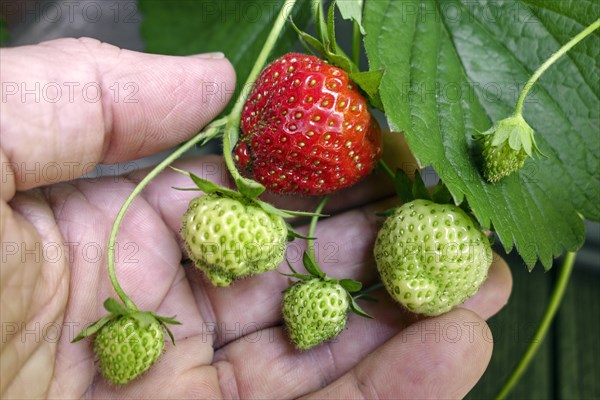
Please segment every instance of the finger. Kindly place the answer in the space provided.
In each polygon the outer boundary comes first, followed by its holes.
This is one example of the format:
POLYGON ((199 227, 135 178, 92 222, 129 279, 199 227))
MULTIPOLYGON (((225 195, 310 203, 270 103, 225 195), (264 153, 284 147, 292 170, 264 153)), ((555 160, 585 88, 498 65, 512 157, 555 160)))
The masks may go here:
MULTIPOLYGON (((243 337, 215 352, 215 365, 218 369, 224 396, 235 398, 296 398, 327 386, 358 365, 366 358, 380 364, 378 368, 389 368, 395 365, 380 357, 378 362, 373 353, 381 354, 391 351, 393 347, 425 344, 424 349, 413 351, 424 358, 428 358, 427 343, 454 345, 461 340, 465 344, 485 341, 484 346, 491 345, 492 339, 486 324, 474 313, 460 309, 438 318, 416 321, 418 317, 396 307, 390 298, 382 292, 377 292, 378 304, 364 302, 363 307, 376 318, 372 320, 350 315, 347 329, 333 340, 302 353, 294 348, 282 327, 268 328, 243 337), (396 343, 391 346, 386 342, 390 339, 396 343)), ((363 396, 367 398, 397 398, 398 394, 391 391, 379 396, 363 396)), ((412 361, 407 359, 402 372, 410 375, 412 361)), ((490 356, 481 351, 486 366, 490 356)), ((336 398, 356 398, 342 395, 336 398)), ((444 351, 454 354, 450 348, 444 351)), ((328 396, 335 397, 335 392, 328 396)))
POLYGON ((175 347, 169 342, 165 344, 165 351, 159 360, 146 372, 140 377, 125 385, 116 386, 108 383, 98 375, 95 381, 90 387, 88 393, 82 397, 98 399, 222 399, 217 370, 209 363, 204 364, 199 361, 203 357, 199 353, 198 338, 185 338, 177 341, 175 347))
POLYGON ((386 341, 414 320, 414 315, 397 308, 390 298, 382 291, 378 291, 373 295, 380 301, 376 303, 362 302, 361 306, 376 319, 370 320, 350 314, 347 328, 339 336, 307 351, 299 351, 290 342, 284 328, 280 326, 275 326, 246 335, 216 351, 214 365, 218 369, 224 398, 296 398, 323 387, 357 364, 360 360, 386 341))
POLYGON ((2 68, 0 77, 3 83, 3 105, 0 120, 2 147, 11 170, 3 172, 12 177, 10 189, 3 187, 3 197, 15 190, 22 190, 77 177, 90 170, 99 162, 109 163, 135 159, 163 150, 188 138, 217 115, 228 103, 234 84, 234 72, 228 60, 202 57, 174 57, 145 54, 121 49, 95 40, 85 38, 49 41, 40 45, 1 49, 2 68))
POLYGON ((505 260, 494 252, 493 257, 493 261, 488 273, 488 277, 484 282, 476 295, 466 300, 460 307, 466 308, 475 312, 482 318, 486 320, 490 318, 503 308, 508 301, 512 288, 512 275, 509 267, 505 260))
POLYGON ((394 337, 330 385, 307 396, 306 398, 395 398, 399 399, 432 398, 463 398, 477 382, 485 370, 491 357, 493 344, 489 328, 485 322, 472 312, 462 309, 458 309, 439 317, 420 321, 394 337))
MULTIPOLYGON (((219 384, 216 369, 212 366, 213 356, 212 339, 205 330, 206 325, 202 322, 196 307, 188 307, 193 303, 190 299, 192 295, 185 276, 182 272, 176 282, 172 285, 163 302, 156 311, 159 315, 170 316, 177 314, 177 318, 183 325, 168 325, 175 337, 176 345, 172 345, 167 336, 163 353, 156 363, 143 375, 125 386, 117 387, 96 376, 97 383, 89 386, 90 390, 87 397, 92 398, 125 398, 138 399, 159 398, 196 399, 221 398, 219 384)), ((76 396, 56 396, 62 398, 68 398, 76 396)))

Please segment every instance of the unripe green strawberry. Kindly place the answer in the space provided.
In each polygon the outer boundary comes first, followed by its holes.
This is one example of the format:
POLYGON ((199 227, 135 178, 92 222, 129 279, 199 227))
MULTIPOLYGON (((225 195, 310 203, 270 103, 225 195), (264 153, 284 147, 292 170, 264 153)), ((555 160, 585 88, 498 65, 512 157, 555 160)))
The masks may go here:
POLYGON ((485 179, 492 183, 497 182, 522 168, 527 158, 535 153, 541 155, 534 138, 534 132, 521 115, 517 115, 502 120, 498 122, 491 128, 480 135, 483 140, 483 152, 484 162, 483 171, 485 179))
POLYGON ((347 319, 347 314, 350 308, 351 300, 350 296, 338 281, 315 278, 307 280, 302 280, 291 286, 285 293, 282 308, 284 320, 291 340, 300 350, 305 350, 315 346, 338 335, 345 327, 347 319))
POLYGON ((215 194, 210 194, 192 199, 183 218, 182 234, 187 252, 197 267, 204 271, 212 283, 217 286, 227 286, 237 279, 271 270, 277 267, 284 257, 288 231, 283 217, 268 213, 254 202, 215 194))
POLYGON ((384 223, 376 239, 374 250, 377 267, 384 285, 393 298, 413 312, 433 316, 445 313, 475 294, 486 277, 492 260, 490 243, 485 235, 475 225, 473 220, 458 206, 437 204, 427 200, 415 200, 399 207, 384 223))
POLYGON ((161 355, 164 345, 164 335, 161 323, 154 318, 148 317, 147 326, 143 327, 138 319, 131 316, 119 316, 106 323, 98 332, 94 342, 94 350, 98 358, 101 372, 105 379, 114 384, 126 384, 146 371, 161 355))

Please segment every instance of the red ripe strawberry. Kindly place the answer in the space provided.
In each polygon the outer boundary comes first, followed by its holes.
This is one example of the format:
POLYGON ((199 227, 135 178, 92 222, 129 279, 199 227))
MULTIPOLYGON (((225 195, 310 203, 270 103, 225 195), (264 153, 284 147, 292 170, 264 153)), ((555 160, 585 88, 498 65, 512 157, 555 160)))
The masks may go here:
POLYGON ((276 60, 262 71, 244 107, 241 124, 242 134, 234 153, 239 167, 273 192, 284 193, 326 194, 354 184, 370 173, 381 156, 381 133, 377 123, 368 110, 366 101, 346 72, 314 56, 291 53, 276 60))

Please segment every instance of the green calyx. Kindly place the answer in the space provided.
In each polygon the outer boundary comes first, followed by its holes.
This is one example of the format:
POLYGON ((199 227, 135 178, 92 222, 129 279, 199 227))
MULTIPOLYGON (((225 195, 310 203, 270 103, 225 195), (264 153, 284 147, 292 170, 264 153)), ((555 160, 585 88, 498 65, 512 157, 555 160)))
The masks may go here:
MULTIPOLYGON (((336 38, 335 17, 336 1, 332 1, 326 15, 322 8, 322 3, 319 1, 313 1, 313 9, 315 18, 316 34, 316 38, 302 31, 291 21, 289 21, 296 32, 301 43, 308 54, 317 55, 325 59, 330 63, 340 68, 348 73, 348 77, 361 89, 371 106, 383 110, 383 105, 379 93, 379 88, 383 75, 383 70, 360 71, 358 64, 358 60, 354 61, 350 58, 338 44, 336 38)), ((360 29, 356 30, 360 36, 360 29)))
POLYGON ((491 183, 497 182, 517 171, 523 167, 528 157, 532 157, 535 155, 542 155, 535 141, 534 135, 534 131, 524 119, 521 114, 516 114, 508 118, 499 121, 486 132, 481 133, 481 138, 483 141, 483 156, 484 160, 483 173, 486 180, 491 183))
POLYGON ((286 289, 286 293, 299 283, 311 281, 327 282, 332 284, 339 285, 347 294, 349 302, 349 309, 354 313, 363 317, 372 319, 372 317, 357 304, 356 300, 364 297, 362 292, 360 292, 363 286, 361 282, 353 279, 338 279, 330 277, 323 272, 319 265, 311 254, 305 252, 303 255, 303 263, 308 274, 298 273, 292 266, 286 258, 289 269, 293 272, 289 274, 280 273, 289 277, 299 279, 291 286, 286 289))
POLYGON ((109 313, 84 329, 78 336, 73 339, 72 343, 79 341, 88 336, 96 335, 94 342, 94 351, 97 357, 100 371, 105 379, 116 385, 126 384, 140 376, 156 362, 162 353, 164 346, 164 330, 168 334, 174 346, 174 336, 165 324, 181 324, 172 317, 166 317, 157 315, 151 312, 145 312, 130 308, 123 305, 113 298, 108 298, 104 303, 104 307, 109 313))
MULTIPOLYGON (((315 213, 296 211, 278 209, 270 204, 260 200, 256 197, 247 195, 227 188, 222 187, 214 183, 199 177, 191 172, 184 171, 174 167, 170 167, 175 171, 191 178, 196 187, 192 188, 174 188, 178 190, 189 191, 201 191, 208 195, 209 194, 216 194, 221 196, 231 198, 246 203, 252 203, 264 210, 266 213, 284 218, 303 217, 312 217, 317 215, 315 213)), ((294 237, 304 238, 302 235, 295 233, 294 237)), ((323 215, 318 213, 318 216, 325 216, 323 215)))
POLYGON ((107 298, 104 303, 104 307, 109 313, 93 323, 89 325, 76 336, 71 342, 74 343, 97 333, 106 325, 110 322, 121 317, 130 317, 136 320, 139 324, 140 328, 145 329, 156 321, 166 330, 173 344, 175 344, 173 334, 165 324, 181 325, 180 321, 175 320, 175 316, 171 317, 160 316, 152 312, 135 310, 122 305, 116 300, 112 298, 107 298))

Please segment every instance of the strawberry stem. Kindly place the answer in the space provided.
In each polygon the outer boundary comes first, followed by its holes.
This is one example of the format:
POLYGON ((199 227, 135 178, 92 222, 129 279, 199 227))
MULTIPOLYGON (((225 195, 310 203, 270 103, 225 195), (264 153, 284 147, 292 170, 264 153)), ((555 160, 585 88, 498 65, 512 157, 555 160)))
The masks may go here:
POLYGON ((115 244, 117 235, 121 224, 127 210, 133 201, 141 192, 156 176, 188 150, 195 146, 199 142, 208 138, 214 137, 217 131, 229 120, 225 117, 213 122, 191 139, 178 148, 149 172, 143 180, 139 182, 122 206, 117 215, 113 224, 108 243, 108 271, 112 286, 118 296, 129 309, 137 310, 135 303, 128 297, 120 285, 116 276, 115 269, 115 244))
POLYGON ((353 27, 352 56, 352 60, 359 69, 360 65, 361 45, 361 40, 362 36, 360 30, 359 24, 354 20, 353 27))
POLYGON ((517 101, 514 116, 521 116, 524 100, 530 90, 542 74, 563 55, 587 36, 600 27, 600 19, 598 19, 564 45, 539 67, 531 77, 522 90, 517 101))
POLYGON ((242 177, 235 167, 232 156, 233 147, 238 140, 242 109, 251 91, 252 86, 266 63, 267 59, 275 45, 282 30, 297 0, 286 0, 280 10, 278 15, 261 51, 258 56, 252 69, 247 78, 246 82, 229 115, 229 119, 226 126, 223 142, 223 153, 226 164, 229 171, 236 183, 240 192, 244 194, 261 192, 265 189, 258 183, 242 177))
POLYGON ((396 175, 383 159, 380 159, 378 163, 379 163, 380 168, 393 180, 395 180, 395 177, 396 175))
MULTIPOLYGON (((329 198, 329 195, 324 195, 315 210, 315 214, 312 218, 309 226, 308 237, 310 238, 314 238, 314 235, 319 217, 323 209, 329 198)), ((315 259, 314 243, 314 239, 310 239, 307 242, 308 251, 308 255, 313 259, 315 259)))
POLYGON ((562 301, 574 264, 577 252, 568 252, 565 257, 559 275, 558 280, 551 296, 550 300, 535 334, 518 364, 509 377, 497 396, 497 400, 505 399, 520 379, 535 355, 545 336, 562 301))

